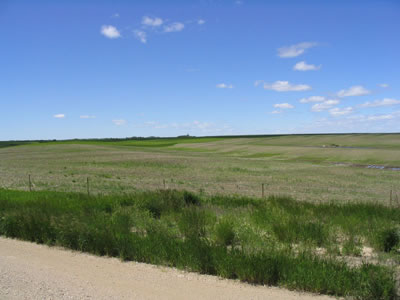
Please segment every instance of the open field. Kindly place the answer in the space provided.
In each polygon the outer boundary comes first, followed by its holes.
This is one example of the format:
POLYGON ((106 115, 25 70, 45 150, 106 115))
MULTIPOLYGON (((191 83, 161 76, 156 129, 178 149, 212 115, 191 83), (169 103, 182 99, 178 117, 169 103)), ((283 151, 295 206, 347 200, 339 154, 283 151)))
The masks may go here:
POLYGON ((399 276, 400 206, 400 172, 396 170, 400 165, 400 134, 358 134, 354 135, 315 135, 193 138, 187 137, 166 139, 84 140, 41 142, 0 142, 0 189, 0 219, 0 235, 69 248, 101 255, 115 256, 124 259, 162 265, 260 284, 276 285, 293 289, 340 296, 353 296, 363 299, 393 299, 395 295, 396 276, 399 276), (33 192, 29 192, 28 174, 31 174, 33 192), (86 195, 88 177, 90 195, 86 195), (263 183, 265 198, 261 197, 263 183))
POLYGON ((0 187, 26 190, 28 186, 28 174, 31 174, 35 190, 86 191, 86 177, 90 178, 90 188, 92 193, 109 193, 130 192, 138 190, 153 190, 162 188, 164 179, 168 188, 184 189, 200 193, 233 195, 261 196, 261 184, 265 183, 265 195, 289 195, 298 200, 325 202, 329 201, 342 202, 352 201, 375 202, 390 204, 390 190, 393 189, 391 202, 396 202, 400 193, 400 172, 386 169, 365 168, 369 164, 393 167, 400 167, 400 134, 356 134, 354 135, 296 135, 292 136, 188 138, 125 140, 81 140, 46 142, 35 142, 27 145, 13 146, 3 141, 0 150, 0 187))

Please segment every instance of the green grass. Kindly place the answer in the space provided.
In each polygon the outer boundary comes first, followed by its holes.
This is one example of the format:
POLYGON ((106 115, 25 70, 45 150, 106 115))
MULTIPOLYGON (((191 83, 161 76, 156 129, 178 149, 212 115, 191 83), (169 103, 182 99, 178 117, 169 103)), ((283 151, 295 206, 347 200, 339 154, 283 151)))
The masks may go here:
POLYGON ((194 193, 172 190, 149 191, 123 194, 88 196, 84 194, 55 192, 29 192, 0 189, 0 235, 51 245, 56 245, 100 255, 114 256, 123 259, 175 267, 197 272, 238 279, 249 283, 275 285, 294 289, 339 296, 351 296, 361 299, 395 299, 395 285, 392 268, 380 263, 376 265, 366 262, 358 266, 353 266, 345 261, 357 256, 357 247, 370 246, 377 254, 387 255, 392 260, 398 260, 400 209, 386 207, 378 204, 358 203, 339 204, 335 203, 320 204, 295 201, 288 197, 271 197, 264 199, 235 196, 202 196, 194 193), (326 249, 325 253, 317 253, 316 249, 326 249))
POLYGON ((208 195, 219 194, 231 195, 235 194, 254 197, 261 195, 261 184, 265 183, 265 191, 267 195, 284 193, 302 201, 344 202, 355 201, 389 203, 390 190, 393 189, 393 204, 399 204, 400 189, 398 185, 400 172, 387 170, 367 169, 365 165, 374 164, 390 166, 400 166, 400 134, 348 134, 344 135, 304 135, 228 137, 140 139, 79 140, 40 142, 12 147, 13 142, 2 142, 4 147, 0 149, 0 187, 15 189, 27 189, 27 175, 31 173, 36 189, 49 189, 59 191, 85 192, 86 177, 91 177, 91 192, 96 193, 129 193, 139 189, 154 190, 161 187, 164 179, 173 188, 184 188, 194 192, 202 191, 208 195), (332 144, 350 148, 324 148, 321 146, 332 144))
POLYGON ((0 148, 13 147, 15 146, 26 145, 30 144, 30 142, 18 141, 0 141, 0 148))
MULTIPOLYGON (((128 139, 99 139, 77 140, 70 140, 50 141, 45 143, 50 145, 54 145, 79 144, 88 145, 111 146, 119 146, 142 147, 152 147, 150 148, 168 147, 173 146, 179 144, 192 144, 213 142, 217 141, 222 140, 222 138, 212 137, 181 137, 177 138, 144 138, 134 139, 136 138, 128 139)), ((38 145, 38 143, 32 143, 32 145, 38 145)))

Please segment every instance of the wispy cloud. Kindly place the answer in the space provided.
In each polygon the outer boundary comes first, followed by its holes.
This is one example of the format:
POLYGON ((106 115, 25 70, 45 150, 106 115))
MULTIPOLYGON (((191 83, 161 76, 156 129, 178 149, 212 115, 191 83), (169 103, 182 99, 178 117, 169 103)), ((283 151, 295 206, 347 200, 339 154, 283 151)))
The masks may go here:
POLYGON ((338 100, 327 100, 325 101, 320 103, 314 104, 311 108, 312 111, 315 112, 320 112, 331 108, 336 105, 340 103, 340 101, 338 100))
POLYGON ((111 121, 117 126, 125 125, 126 124, 126 120, 122 119, 116 119, 111 121))
POLYGON ((163 24, 163 20, 161 18, 155 17, 153 18, 148 16, 144 16, 142 19, 142 24, 146 26, 157 27, 162 25, 163 24))
POLYGON ((371 92, 363 87, 364 86, 353 86, 348 89, 344 89, 339 91, 337 94, 340 97, 359 96, 370 94, 371 92))
POLYGON ((318 70, 322 67, 320 66, 322 65, 318 66, 312 64, 308 64, 304 61, 300 61, 302 62, 298 62, 293 68, 294 70, 299 71, 305 71, 318 70))
POLYGON ((274 104, 275 109, 276 108, 285 109, 293 109, 294 107, 294 106, 288 103, 277 103, 279 104, 274 104))
POLYGON ((147 36, 146 32, 139 30, 134 30, 133 32, 135 37, 141 42, 143 43, 147 43, 147 36))
POLYGON ((386 83, 382 83, 377 85, 380 86, 382 88, 388 88, 389 86, 390 85, 386 83))
POLYGON ((345 108, 333 108, 329 110, 329 113, 333 116, 341 116, 349 114, 353 112, 353 107, 347 107, 345 108))
POLYGON ((278 114, 283 113, 283 110, 275 110, 270 113, 272 114, 278 114))
POLYGON ((80 118, 83 119, 93 119, 97 117, 93 115, 92 115, 81 115, 80 118))
POLYGON ((371 107, 391 106, 400 104, 400 100, 393 99, 389 98, 385 98, 381 100, 376 100, 372 102, 366 102, 360 105, 360 107, 366 108, 371 107))
POLYGON ((148 43, 147 42, 147 33, 141 30, 134 30, 133 33, 135 37, 136 38, 141 42, 144 44, 148 43))
POLYGON ((183 30, 185 26, 183 23, 177 22, 175 22, 168 25, 164 26, 164 32, 178 32, 183 30))
POLYGON ((308 49, 317 46, 317 43, 313 42, 303 42, 301 43, 289 46, 278 48, 278 56, 282 58, 289 58, 296 57, 302 54, 308 49))
POLYGON ((144 127, 156 129, 171 129, 180 130, 188 132, 191 131, 205 133, 228 133, 232 131, 232 127, 227 124, 220 126, 212 122, 202 121, 195 120, 195 121, 183 123, 175 123, 177 122, 169 123, 161 123, 154 121, 149 121, 144 123, 144 127))
POLYGON ((217 84, 216 87, 219 88, 225 89, 226 88, 231 89, 235 87, 231 84, 219 83, 221 84, 217 84))
POLYGON ((368 115, 362 114, 352 115, 354 114, 346 115, 341 115, 331 116, 335 118, 323 118, 312 122, 304 126, 297 128, 296 132, 312 133, 319 132, 330 132, 334 133, 341 132, 380 132, 384 131, 391 132, 395 132, 400 122, 400 111, 394 111, 393 113, 387 114, 374 114, 368 115))
POLYGON ((261 84, 263 84, 263 88, 267 90, 272 90, 280 92, 297 91, 306 91, 311 89, 311 86, 304 84, 291 84, 287 81, 276 81, 273 83, 266 83, 260 80, 255 82, 255 86, 257 86, 261 84))
POLYGON ((115 39, 121 37, 121 35, 117 28, 111 25, 103 25, 100 30, 101 34, 108 38, 113 39, 115 39))
POLYGON ((206 21, 203 19, 199 19, 197 22, 198 25, 202 25, 205 24, 206 21))
POLYGON ((120 17, 119 13, 113 13, 115 14, 111 15, 111 18, 119 18, 120 17))
POLYGON ((65 114, 56 114, 52 116, 55 118, 61 119, 66 117, 65 114))
POLYGON ((386 114, 382 115, 377 115, 367 116, 365 119, 368 121, 374 121, 389 120, 394 118, 395 116, 392 114, 386 114))
POLYGON ((322 102, 326 100, 326 98, 322 96, 310 96, 312 97, 304 98, 300 99, 299 102, 302 103, 309 103, 318 102, 322 102))

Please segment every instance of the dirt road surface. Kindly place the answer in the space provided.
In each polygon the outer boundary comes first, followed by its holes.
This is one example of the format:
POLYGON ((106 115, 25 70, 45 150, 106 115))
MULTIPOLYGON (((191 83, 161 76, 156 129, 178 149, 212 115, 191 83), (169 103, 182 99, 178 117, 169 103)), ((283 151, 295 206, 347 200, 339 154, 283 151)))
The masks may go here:
POLYGON ((274 299, 279 300, 302 299, 332 299, 330 297, 290 291, 274 287, 254 286, 232 280, 221 279, 217 277, 185 272, 174 269, 159 267, 141 263, 129 262, 122 262, 115 258, 99 257, 82 253, 15 240, 0 237, 0 299, 274 299))

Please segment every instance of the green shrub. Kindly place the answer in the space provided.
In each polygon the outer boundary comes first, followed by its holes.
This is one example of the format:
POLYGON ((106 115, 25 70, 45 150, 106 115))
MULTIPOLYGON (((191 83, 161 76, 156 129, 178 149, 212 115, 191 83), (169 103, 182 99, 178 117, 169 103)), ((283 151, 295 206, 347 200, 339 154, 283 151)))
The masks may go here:
POLYGON ((389 252, 393 250, 397 246, 399 246, 400 238, 400 228, 390 228, 388 229, 382 230, 378 236, 378 242, 379 246, 382 251, 389 252))
POLYGON ((200 197, 196 195, 193 193, 186 191, 184 191, 183 194, 184 201, 186 205, 200 205, 201 203, 200 197))

